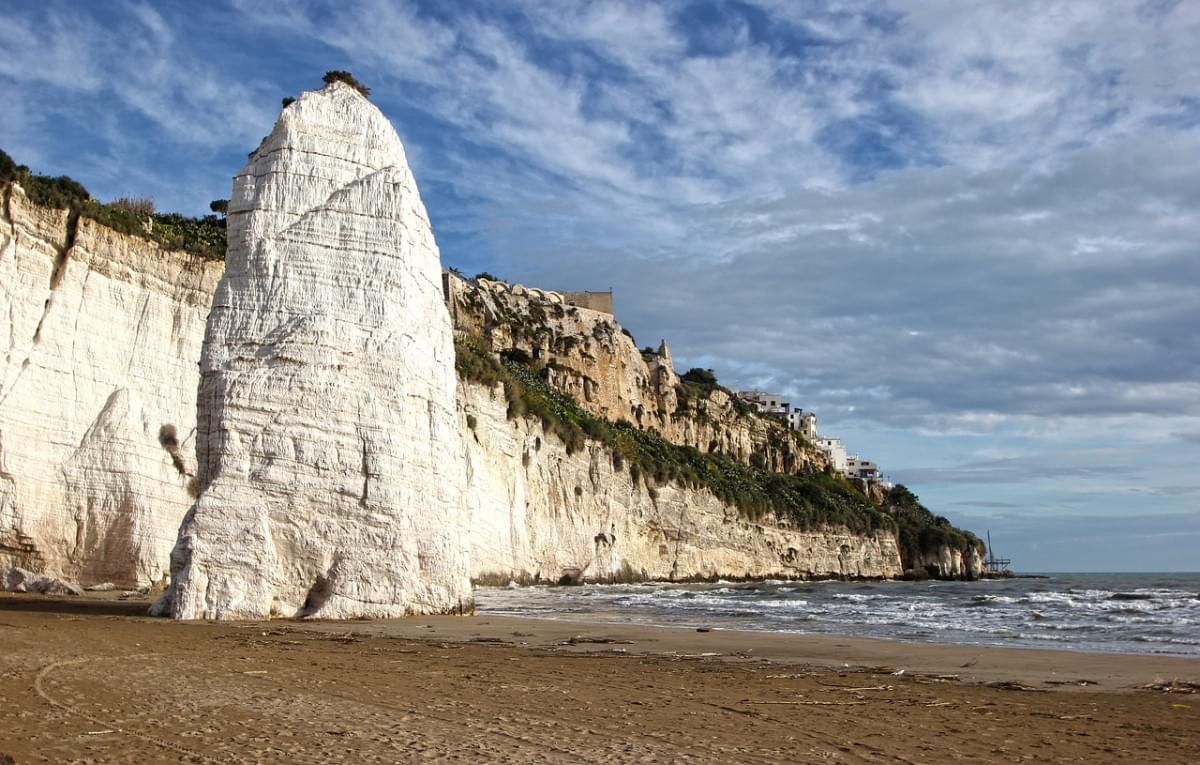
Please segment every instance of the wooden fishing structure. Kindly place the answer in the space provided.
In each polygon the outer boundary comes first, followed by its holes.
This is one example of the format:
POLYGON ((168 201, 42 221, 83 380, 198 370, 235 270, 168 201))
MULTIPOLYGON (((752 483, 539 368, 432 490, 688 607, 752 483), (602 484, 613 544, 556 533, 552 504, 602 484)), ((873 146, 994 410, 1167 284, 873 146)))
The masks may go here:
POLYGON ((1011 565, 1011 559, 995 557, 994 550, 990 536, 990 530, 987 531, 987 540, 988 554, 984 561, 985 575, 989 577, 1008 577, 1012 576, 1011 565))

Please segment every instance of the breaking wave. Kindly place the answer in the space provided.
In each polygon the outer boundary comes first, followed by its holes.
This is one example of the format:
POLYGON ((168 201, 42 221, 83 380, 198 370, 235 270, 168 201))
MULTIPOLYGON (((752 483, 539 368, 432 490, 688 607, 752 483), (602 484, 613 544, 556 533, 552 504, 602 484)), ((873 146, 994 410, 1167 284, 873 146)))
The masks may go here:
POLYGON ((477 610, 483 613, 699 627, 704 626, 792 633, 852 635, 926 642, 1038 646, 1084 650, 1200 656, 1200 574, 1082 574, 972 582, 883 582, 873 583, 769 581, 748 583, 605 585, 565 587, 481 588, 476 591, 477 610))

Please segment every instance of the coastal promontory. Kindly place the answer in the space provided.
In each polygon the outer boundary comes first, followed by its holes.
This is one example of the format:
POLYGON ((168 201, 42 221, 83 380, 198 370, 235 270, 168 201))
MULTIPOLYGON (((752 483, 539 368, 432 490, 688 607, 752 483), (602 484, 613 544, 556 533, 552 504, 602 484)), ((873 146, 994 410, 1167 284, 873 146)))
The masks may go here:
POLYGON ((566 583, 663 580, 978 577, 982 551, 978 539, 930 512, 905 488, 846 477, 809 436, 760 412, 708 373, 676 372, 668 343, 640 349, 607 305, 573 301, 564 293, 443 269, 428 218, 396 130, 358 87, 335 77, 322 89, 286 101, 275 126, 234 179, 232 199, 202 221, 155 213, 137 200, 100 204, 72 179, 36 176, 5 157, 1 266, 11 307, 0 399, 0 565, 84 585, 145 590, 170 582, 156 609, 180 618, 377 617, 471 610, 471 583, 566 583))

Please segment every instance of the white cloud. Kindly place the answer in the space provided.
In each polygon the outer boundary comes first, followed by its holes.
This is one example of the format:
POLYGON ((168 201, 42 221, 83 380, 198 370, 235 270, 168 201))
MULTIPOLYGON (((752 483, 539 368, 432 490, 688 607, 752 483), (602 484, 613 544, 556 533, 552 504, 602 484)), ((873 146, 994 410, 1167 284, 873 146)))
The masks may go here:
POLYGON ((17 87, 5 86, 10 102, 46 103, 48 91, 63 91, 59 101, 67 106, 62 110, 88 128, 94 128, 114 107, 127 109, 153 122, 166 140, 210 146, 247 143, 270 118, 271 99, 263 95, 261 86, 230 80, 189 50, 185 38, 151 5, 129 2, 108 9, 110 16, 103 20, 83 14, 59 13, 49 6, 45 18, 10 18, 0 28, 6 55, 0 58, 0 76, 21 84, 17 87))
POLYGON ((43 84, 72 91, 97 92, 104 81, 90 59, 90 46, 96 30, 86 22, 68 15, 55 15, 39 23, 9 15, 0 26, 0 45, 7 53, 0 57, 0 75, 25 82, 43 84))

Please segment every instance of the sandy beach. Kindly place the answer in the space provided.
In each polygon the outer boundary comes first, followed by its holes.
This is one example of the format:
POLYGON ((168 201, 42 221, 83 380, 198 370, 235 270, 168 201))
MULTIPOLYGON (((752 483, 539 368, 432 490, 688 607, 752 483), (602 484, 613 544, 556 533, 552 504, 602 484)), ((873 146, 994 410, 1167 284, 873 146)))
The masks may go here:
POLYGON ((373 622, 180 623, 143 617, 146 602, 97 597, 66 599, 4 594, 0 596, 0 751, 17 763, 278 762, 282 763, 499 762, 1090 762, 1200 762, 1200 695, 1143 688, 1164 681, 1200 682, 1200 659, 912 644, 898 642, 490 617, 442 617, 373 622))

